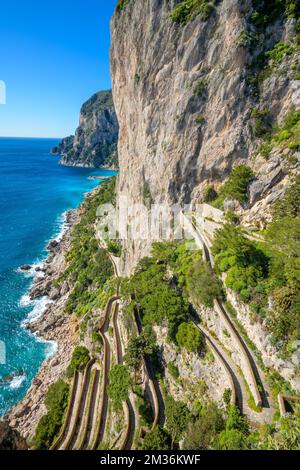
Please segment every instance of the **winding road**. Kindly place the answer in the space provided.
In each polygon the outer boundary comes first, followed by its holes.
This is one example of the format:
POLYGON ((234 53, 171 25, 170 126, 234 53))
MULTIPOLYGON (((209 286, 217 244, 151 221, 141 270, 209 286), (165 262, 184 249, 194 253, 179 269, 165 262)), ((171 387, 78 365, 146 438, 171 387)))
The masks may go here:
MULTIPOLYGON (((265 379, 264 374, 257 364, 253 354, 250 350, 242 337, 231 319, 223 302, 215 300, 215 309, 234 338, 240 350, 252 385, 251 389, 256 405, 262 406, 262 416, 266 422, 271 422, 274 412, 274 408, 269 387, 265 379)), ((249 414, 251 409, 247 406, 248 396, 243 377, 242 380, 238 379, 241 375, 237 367, 223 350, 222 356, 227 358, 226 360, 235 377, 237 397, 240 395, 240 402, 244 411, 249 414)), ((209 263, 210 267, 214 269, 214 261, 204 235, 194 224, 185 218, 185 220, 194 233, 196 243, 202 247, 205 261, 209 263)))

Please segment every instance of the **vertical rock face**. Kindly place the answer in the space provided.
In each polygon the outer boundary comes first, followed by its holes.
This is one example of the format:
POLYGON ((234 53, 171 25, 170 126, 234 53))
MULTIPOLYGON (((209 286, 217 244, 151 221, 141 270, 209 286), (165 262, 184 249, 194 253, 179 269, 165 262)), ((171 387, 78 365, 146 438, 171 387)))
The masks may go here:
POLYGON ((53 154, 63 155, 60 164, 68 166, 93 167, 108 166, 118 166, 117 150, 118 130, 118 123, 113 103, 111 91, 101 91, 94 95, 82 106, 80 114, 80 124, 76 131, 75 136, 71 136, 63 139, 59 146, 51 150, 53 154))
MULTIPOLYGON (((266 31, 254 50, 245 46, 247 34, 255 29, 248 21, 253 10, 251 1, 227 0, 216 2, 215 8, 206 20, 199 15, 185 25, 173 22, 169 15, 179 2, 167 0, 129 0, 115 13, 111 23, 112 46, 111 51, 111 64, 114 100, 120 128, 119 147, 120 174, 119 179, 119 198, 126 195, 131 203, 142 203, 145 187, 153 202, 187 203, 201 199, 203 188, 209 182, 219 183, 225 179, 234 165, 247 163, 255 148, 249 123, 252 109, 257 105, 257 98, 251 91, 249 76, 258 56, 264 47, 271 48, 287 34, 282 17, 266 31)), ((285 85, 279 84, 280 78, 274 79, 265 93, 266 105, 275 121, 292 91, 285 77, 285 85)), ((131 243, 127 245, 128 256, 127 263, 130 271, 141 256, 147 254, 148 244, 143 242, 131 243)))

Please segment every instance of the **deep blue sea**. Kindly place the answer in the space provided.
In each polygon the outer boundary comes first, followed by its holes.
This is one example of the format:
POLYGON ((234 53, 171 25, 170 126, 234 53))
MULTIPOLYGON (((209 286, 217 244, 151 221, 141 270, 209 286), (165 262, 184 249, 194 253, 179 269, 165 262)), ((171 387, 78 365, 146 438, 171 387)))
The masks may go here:
POLYGON ((1 184, 0 199, 0 339, 0 363, 4 361, 3 353, 6 349, 6 364, 0 364, 0 416, 21 399, 25 394, 44 359, 55 352, 55 344, 44 342, 27 331, 22 325, 25 319, 38 316, 43 310, 45 298, 30 304, 27 294, 33 279, 30 273, 26 275, 17 270, 21 265, 27 263, 31 265, 39 264, 47 255, 46 247, 48 240, 58 235, 61 231, 63 223, 63 215, 67 210, 77 207, 86 193, 99 184, 99 181, 87 179, 92 175, 111 175, 115 173, 107 170, 97 170, 63 167, 58 164, 59 157, 50 155, 49 150, 59 142, 54 139, 22 139, 0 138, 0 180, 1 184))

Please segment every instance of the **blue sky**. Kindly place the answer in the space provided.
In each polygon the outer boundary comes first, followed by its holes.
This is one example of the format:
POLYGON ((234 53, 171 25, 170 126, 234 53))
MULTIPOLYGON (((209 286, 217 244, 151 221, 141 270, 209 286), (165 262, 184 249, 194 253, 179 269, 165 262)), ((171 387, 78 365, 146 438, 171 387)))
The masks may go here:
POLYGON ((109 48, 110 42, 109 21, 118 0, 9 0, 1 3, 0 12, 0 79, 6 83, 6 105, 0 105, 0 136, 62 137, 73 133, 78 123, 80 107, 94 92, 111 87, 109 68, 109 48))

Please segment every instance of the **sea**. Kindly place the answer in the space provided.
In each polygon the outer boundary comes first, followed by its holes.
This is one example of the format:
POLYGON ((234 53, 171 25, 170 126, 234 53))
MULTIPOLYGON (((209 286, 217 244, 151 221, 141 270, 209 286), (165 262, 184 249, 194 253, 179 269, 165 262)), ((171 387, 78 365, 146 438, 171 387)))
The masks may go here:
POLYGON ((66 167, 59 165, 59 156, 50 155, 50 149, 58 144, 59 139, 0 138, 0 311, 0 416, 4 415, 7 411, 24 397, 43 361, 55 353, 57 346, 54 342, 46 342, 23 327, 25 322, 42 316, 48 302, 47 298, 30 301, 28 292, 36 274, 35 268, 40 265, 47 256, 47 246, 50 239, 59 238, 63 232, 66 211, 78 207, 86 194, 99 184, 99 180, 91 179, 92 176, 111 176, 116 173, 109 170, 66 167), (22 264, 28 264, 33 267, 29 272, 25 273, 19 270, 22 264))

